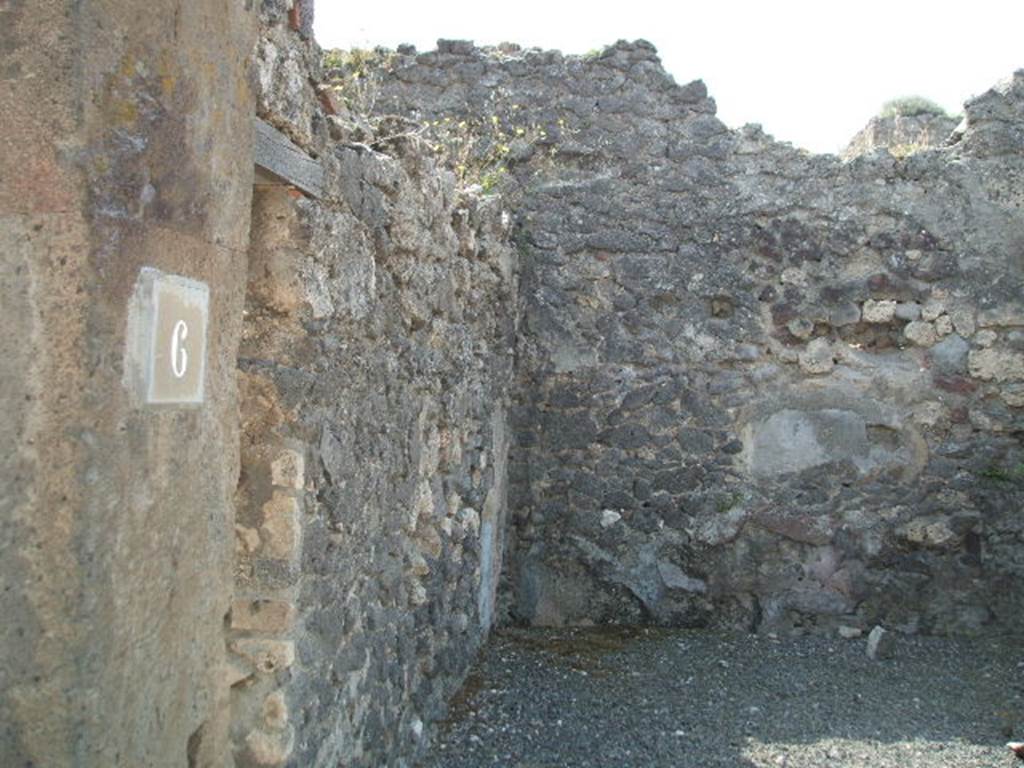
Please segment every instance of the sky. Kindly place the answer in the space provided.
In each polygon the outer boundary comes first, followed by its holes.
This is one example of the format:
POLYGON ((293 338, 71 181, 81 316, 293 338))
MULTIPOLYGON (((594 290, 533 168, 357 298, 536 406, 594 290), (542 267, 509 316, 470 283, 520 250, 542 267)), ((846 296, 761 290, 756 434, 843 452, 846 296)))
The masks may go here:
POLYGON ((316 0, 315 35, 323 48, 367 48, 412 43, 421 51, 433 50, 438 38, 474 40, 478 45, 494 45, 505 41, 581 55, 621 39, 646 39, 656 46, 666 69, 680 85, 701 78, 718 105, 718 116, 731 127, 756 122, 776 138, 816 152, 837 152, 887 100, 908 95, 921 95, 935 101, 952 113, 960 113, 962 103, 1024 66, 1024 0, 969 0, 964 2, 865 0, 853 3, 793 0, 675 2, 646 0, 610 3, 549 0, 487 0, 440 2, 393 0, 382 4, 316 0))

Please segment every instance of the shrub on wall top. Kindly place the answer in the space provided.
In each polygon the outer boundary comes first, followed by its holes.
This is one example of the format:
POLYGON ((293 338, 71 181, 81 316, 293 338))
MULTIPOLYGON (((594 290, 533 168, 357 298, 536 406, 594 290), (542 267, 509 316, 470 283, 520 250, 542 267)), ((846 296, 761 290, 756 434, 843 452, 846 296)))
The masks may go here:
POLYGON ((887 101, 883 104, 879 114, 882 118, 919 116, 920 115, 929 115, 948 116, 946 110, 932 100, 919 96, 906 96, 887 101))

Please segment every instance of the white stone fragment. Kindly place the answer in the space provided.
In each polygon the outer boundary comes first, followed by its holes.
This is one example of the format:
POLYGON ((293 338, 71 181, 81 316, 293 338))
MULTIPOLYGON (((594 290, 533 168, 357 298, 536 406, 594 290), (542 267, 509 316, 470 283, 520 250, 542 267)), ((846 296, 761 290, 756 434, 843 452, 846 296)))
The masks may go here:
POLYGON ((884 300, 878 301, 870 299, 864 302, 862 313, 862 319, 868 323, 887 323, 892 321, 895 315, 897 303, 891 300, 884 300))
POLYGON ((603 528, 607 528, 613 525, 620 520, 622 516, 619 512, 609 509, 604 509, 601 514, 601 525, 603 528))
POLYGON ((271 465, 271 476, 272 484, 279 487, 294 489, 298 490, 304 488, 304 457, 296 451, 287 448, 281 452, 271 465))
POLYGON ((799 356, 799 366, 806 373, 813 375, 829 373, 834 368, 834 357, 831 345, 826 338, 816 338, 809 343, 806 348, 799 356))
POLYGON ((998 338, 998 334, 994 331, 986 329, 977 332, 974 337, 974 342, 979 346, 985 348, 992 346, 998 338))
POLYGON ((1008 386, 1000 392, 1003 399, 1009 406, 1019 408, 1024 406, 1024 385, 1016 384, 1008 386))
POLYGON ((921 319, 930 322, 935 320, 946 311, 946 306, 943 300, 933 298, 926 302, 922 309, 921 319))
POLYGON ((897 530, 897 534, 910 543, 920 546, 934 548, 942 548, 959 541, 956 533, 950 528, 948 520, 940 517, 923 517, 909 521, 897 530))
POLYGON ((892 658, 895 654, 895 636, 880 626, 875 626, 871 631, 868 637, 867 646, 866 650, 868 657, 874 660, 879 660, 892 658))
POLYGON ((918 346, 925 347, 930 347, 934 345, 938 339, 934 326, 931 322, 918 321, 914 321, 907 324, 904 330, 904 335, 909 341, 918 346))
POLYGON ((999 382, 1024 380, 1024 353, 1015 352, 1007 350, 987 349, 971 351, 968 356, 968 364, 970 375, 983 380, 993 380, 999 382))
POLYGON ((974 333, 976 329, 976 325, 973 310, 966 307, 957 307, 949 310, 949 315, 957 333, 964 338, 970 338, 974 333))
POLYGON ((782 271, 780 279, 783 284, 793 285, 799 287, 806 287, 808 283, 807 275, 799 269, 794 267, 789 267, 782 271))

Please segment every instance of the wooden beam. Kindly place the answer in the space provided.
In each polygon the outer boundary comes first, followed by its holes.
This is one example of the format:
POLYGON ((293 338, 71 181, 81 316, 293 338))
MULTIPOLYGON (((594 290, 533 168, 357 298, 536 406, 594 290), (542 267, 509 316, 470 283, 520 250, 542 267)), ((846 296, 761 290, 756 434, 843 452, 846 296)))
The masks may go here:
POLYGON ((269 173, 283 182, 294 186, 311 196, 318 198, 322 196, 324 173, 321 165, 298 147, 284 134, 263 120, 256 118, 255 125, 254 161, 257 168, 269 173))

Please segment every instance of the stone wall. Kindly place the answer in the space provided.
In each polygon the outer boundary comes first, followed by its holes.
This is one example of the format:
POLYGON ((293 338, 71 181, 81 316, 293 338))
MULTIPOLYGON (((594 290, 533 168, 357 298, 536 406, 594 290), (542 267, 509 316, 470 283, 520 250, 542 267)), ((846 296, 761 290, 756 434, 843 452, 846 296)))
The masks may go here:
POLYGON ((515 332, 516 256, 508 241, 509 224, 497 201, 457 191, 452 174, 439 170, 426 144, 390 125, 375 128, 317 92, 318 50, 266 5, 256 60, 258 113, 321 163, 325 177, 322 197, 306 197, 283 185, 257 181, 253 204, 248 296, 239 361, 242 401, 242 470, 238 496, 236 592, 230 642, 240 663, 233 691, 233 745, 238 765, 353 766, 403 765, 421 751, 491 626, 506 529, 507 423, 515 332))
POLYGON ((383 55, 376 107, 429 123, 493 116, 509 136, 533 136, 505 154, 517 201, 524 325, 518 343, 511 479, 515 553, 506 574, 511 618, 537 624, 640 622, 696 626, 721 623, 761 629, 814 628, 881 622, 909 631, 954 632, 1020 625, 1024 350, 1022 171, 1024 167, 1024 72, 970 102, 960 143, 899 158, 877 152, 846 163, 779 144, 752 125, 733 132, 716 119, 702 82, 676 86, 646 42, 620 43, 586 58, 441 41, 436 52, 383 55))
POLYGON ((228 711, 222 623, 230 607, 231 501, 239 462, 235 370, 244 289, 250 199, 252 102, 246 68, 255 37, 256 16, 237 2, 39 2, 6 2, 0 10, 0 107, 4 124, 0 153, 0 396, 0 615, 0 764, 7 766, 142 766, 222 765, 228 711), (212 285, 207 333, 206 400, 200 406, 146 407, 125 383, 129 307, 141 270, 145 265, 212 285))

